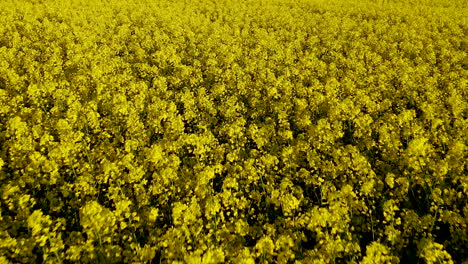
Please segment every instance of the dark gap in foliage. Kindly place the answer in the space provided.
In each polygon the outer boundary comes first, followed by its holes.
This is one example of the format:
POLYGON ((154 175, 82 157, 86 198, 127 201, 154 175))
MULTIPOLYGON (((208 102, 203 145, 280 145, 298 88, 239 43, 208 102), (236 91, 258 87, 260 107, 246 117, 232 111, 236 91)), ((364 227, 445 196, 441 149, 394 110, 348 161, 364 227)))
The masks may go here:
POLYGON ((430 199, 429 195, 424 187, 419 184, 414 185, 416 186, 410 187, 408 194, 409 200, 411 206, 420 217, 430 213, 430 199))
POLYGON ((163 218, 161 222, 157 224, 157 228, 161 228, 163 229, 171 227, 173 225, 173 221, 172 214, 173 203, 172 199, 168 201, 166 205, 161 206, 161 205, 154 206, 161 210, 161 216, 162 214, 163 218))
MULTIPOLYGON (((16 170, 11 167, 12 163, 11 154, 9 149, 5 147, 4 151, 5 152, 0 154, 6 154, 2 157, 0 157, 4 162, 4 164, 2 168, 0 168, 0 170, 3 170, 6 175, 8 175, 10 180, 16 180, 14 176, 15 176, 15 172, 16 170)), ((1 137, 0 136, 1 143, 4 139, 6 141, 4 137, 1 137)), ((2 145, 2 148, 6 146, 4 145, 2 145)))
POLYGON ((80 95, 81 103, 84 104, 85 104, 90 101, 95 101, 93 100, 100 101, 96 99, 98 99, 97 86, 96 82, 92 81, 93 82, 89 84, 89 88, 91 89, 87 89, 80 95))
POLYGON ((46 196, 47 194, 47 189, 46 191, 44 185, 40 185, 40 186, 39 190, 32 187, 27 189, 32 190, 32 197, 36 199, 36 203, 33 207, 34 210, 41 210, 45 215, 49 215, 50 206, 49 205, 48 200, 46 196))
MULTIPOLYGON (((153 182, 153 175, 155 171, 156 170, 154 166, 149 166, 147 170, 145 171, 145 175, 143 176, 143 180, 142 184, 145 190, 147 191, 148 195, 150 195, 150 186, 152 186, 153 182)), ((149 199, 151 199, 150 197, 149 199)))
POLYGON ((408 148, 409 144, 409 142, 412 140, 409 138, 402 138, 401 140, 402 146, 402 150, 406 150, 408 148))
POLYGON ((412 110, 414 110, 416 114, 416 119, 418 119, 422 118, 423 114, 423 112, 418 106, 416 102, 413 98, 408 98, 407 101, 406 108, 412 110))
POLYGON ((358 234, 359 240, 359 245, 364 256, 366 254, 366 250, 368 245, 369 245, 374 241, 375 237, 376 236, 371 233, 373 232, 362 232, 359 236, 358 234))
POLYGON ((268 223, 270 224, 274 224, 277 220, 277 219, 282 218, 284 217, 283 210, 279 207, 277 207, 273 204, 266 200, 266 194, 264 194, 261 199, 261 203, 260 203, 264 209, 262 213, 266 213, 268 223))
MULTIPOLYGON (((365 150, 361 150, 361 151, 374 169, 378 167, 376 167, 378 161, 382 161, 383 159, 382 152, 380 148, 376 146, 374 146, 369 149, 365 150)), ((375 142, 378 142, 378 140, 375 140, 375 142)))
POLYGON ((68 199, 67 200, 59 190, 58 192, 58 186, 57 188, 54 184, 49 190, 44 193, 45 197, 38 200, 41 205, 38 209, 42 209, 44 208, 47 210, 42 210, 44 214, 49 215, 53 218, 67 217, 68 216, 63 213, 65 207, 67 207, 67 203, 68 199), (63 205, 59 211, 55 211, 51 210, 52 209, 50 208, 54 206, 53 201, 58 201, 58 200, 63 202, 63 205))
MULTIPOLYGON (((325 152, 321 150, 317 149, 316 152, 320 157, 322 161, 331 161, 335 162, 335 160, 333 156, 329 153, 325 152)), ((329 152, 331 152, 330 150, 329 152)))
POLYGON ((15 217, 16 219, 17 213, 15 212, 10 210, 7 205, 3 202, 0 202, 0 209, 3 211, 1 211, 3 216, 8 216, 14 219, 15 217))
MULTIPOLYGON (((61 263, 66 264, 71 264, 73 263, 69 260, 66 259, 61 261, 63 262, 61 263)), ((64 251, 68 250, 69 247, 67 246, 66 245, 64 250, 66 250, 64 251)))
MULTIPOLYGON (((177 169, 177 173, 181 173, 181 175, 186 174, 192 174, 194 173, 193 168, 197 163, 198 159, 194 154, 190 153, 191 156, 189 157, 185 156, 179 156, 180 161, 181 159, 181 164, 178 170, 177 169)), ((184 192, 188 189, 185 188, 181 190, 184 192)))
MULTIPOLYGON (((6 126, 7 118, 5 118, 5 114, 0 114, 0 146, 2 146, 3 151, 6 152, 5 146, 6 136, 6 126)), ((5 161, 6 158, 2 157, 4 153, 0 153, 0 158, 1 158, 5 161)), ((3 164, 3 168, 5 168, 8 163, 7 162, 4 166, 3 164)))
POLYGON ((234 212, 235 208, 234 210, 232 209, 225 209, 223 213, 224 214, 224 218, 226 222, 235 222, 235 219, 238 219, 234 216, 234 212), (229 216, 228 214, 229 212, 229 216))
POLYGON ((16 236, 14 237, 26 237, 28 235, 29 231, 28 227, 26 226, 19 226, 16 231, 14 235, 16 236))
MULTIPOLYGON (((254 117, 252 114, 248 114, 246 117, 246 127, 248 127, 252 124, 258 124, 256 125, 264 124, 266 119, 265 115, 259 115, 258 117, 254 117)), ((254 110, 258 111, 258 109, 256 109, 254 110)))
POLYGON ((248 247, 254 247, 256 244, 258 240, 259 239, 253 238, 251 235, 247 235, 243 238, 245 238, 245 246, 248 247))
POLYGON ((123 167, 122 170, 122 175, 128 175, 130 172, 129 168, 127 167, 123 167))
POLYGON ((62 217, 66 220, 65 221, 66 232, 63 233, 63 239, 65 240, 69 237, 72 232, 76 232, 80 233, 84 230, 80 222, 79 213, 79 209, 77 206, 73 205, 67 204, 69 206, 64 206, 61 213, 58 217, 62 217))
POLYGON ((267 213, 268 223, 273 224, 280 218, 282 218, 284 217, 283 210, 280 208, 276 208, 275 206, 271 205, 269 207, 268 205, 267 213))
POLYGON ((220 193, 222 190, 223 183, 225 176, 221 174, 216 174, 213 180, 213 191, 216 193, 220 193))
POLYGON ((107 196, 110 185, 109 183, 100 183, 98 187, 99 189, 97 199, 98 202, 106 208, 107 208, 111 210, 116 210, 115 204, 113 200, 108 198, 107 196))
POLYGON ((400 263, 420 263, 419 261, 417 245, 415 241, 415 238, 411 238, 410 236, 408 246, 406 247, 401 250, 400 256, 400 263))
MULTIPOLYGON (((396 175, 400 175, 402 173, 396 169, 397 165, 395 165, 395 163, 388 161, 382 161, 382 159, 378 159, 374 161, 371 161, 371 167, 374 172, 378 175, 383 175, 381 176, 385 178, 386 174, 392 173, 396 175)), ((383 192, 387 193, 392 191, 390 188, 389 190, 386 184, 385 190, 384 188, 383 192)))
MULTIPOLYGON (((304 133, 305 131, 301 129, 300 128, 297 124, 297 122, 291 117, 288 120, 290 125, 290 129, 292 132, 293 139, 295 139, 299 137, 299 135, 304 133)), ((293 115, 289 115, 291 116, 293 115)))
POLYGON ((189 164, 195 157, 195 155, 193 152, 193 147, 192 147, 188 145, 184 145, 184 146, 180 148, 178 155, 182 162, 182 166, 183 165, 189 164))
POLYGON ((318 121, 321 119, 327 118, 330 107, 328 103, 326 102, 322 102, 324 103, 319 104, 317 108, 317 110, 313 111, 313 113, 311 117, 311 120, 314 125, 317 125, 318 121))
MULTIPOLYGON (((372 220, 375 225, 377 224, 377 221, 375 220, 380 220, 381 223, 384 219, 384 204, 386 200, 383 198, 376 198, 374 199, 376 200, 372 201, 372 205, 375 205, 373 209, 374 214, 373 212, 372 214, 373 218, 372 220)), ((370 217, 367 219, 369 223, 371 222, 370 217)), ((400 212, 396 212, 397 215, 400 212)), ((375 231, 375 227, 374 225, 374 229, 375 231)))
POLYGON ((172 215, 173 204, 174 200, 173 197, 169 197, 166 202, 164 199, 160 199, 164 201, 160 201, 158 197, 154 195, 150 195, 149 199, 149 203, 148 206, 158 208, 161 213, 162 219, 157 221, 156 224, 157 228, 167 228, 171 226, 172 226, 173 222, 172 215))
POLYGON ((139 228, 136 229, 134 233, 135 234, 136 242, 143 248, 148 242, 150 237, 147 229, 144 224, 143 227, 139 228))
MULTIPOLYGON (((205 130, 209 131, 214 134, 216 130, 216 126, 217 127, 221 125, 220 120, 218 117, 218 115, 211 117, 210 114, 209 114, 205 112, 204 114, 205 114, 202 120, 207 120, 211 119, 209 123, 207 124, 208 126, 209 127, 205 130)), ((199 131, 203 131, 199 128, 198 126, 199 131)))
POLYGON ((443 245, 446 241, 451 241, 452 239, 451 233, 450 230, 450 225, 446 223, 438 221, 437 221, 434 228, 434 231, 432 232, 435 238, 435 242, 439 243, 443 245))
MULTIPOLYGON (((118 136, 110 134, 112 135, 110 143, 115 146, 113 147, 116 149, 125 149, 125 138, 122 136, 118 136)), ((90 149, 92 149, 100 143, 102 143, 102 140, 101 142, 97 141, 92 141, 90 145, 90 149)))
POLYGON ((127 57, 132 55, 136 52, 133 50, 128 50, 127 46, 126 48, 125 46, 125 50, 121 50, 117 51, 115 55, 118 57, 127 57))
POLYGON ((399 114, 401 112, 401 108, 398 103, 399 102, 391 102, 391 104, 390 109, 391 109, 390 113, 397 114, 399 114))
POLYGON ((43 263, 44 261, 44 257, 43 259, 44 252, 42 248, 38 245, 36 245, 32 251, 32 255, 37 257, 36 258, 35 260, 31 260, 30 260, 32 264, 35 261, 35 263, 43 263))
POLYGON ((305 78, 302 82, 302 86, 308 88, 313 86, 313 82, 311 78, 305 78))
POLYGON ((42 110, 45 114, 48 114, 47 117, 50 118, 50 109, 51 111, 53 107, 54 109, 55 103, 51 100, 47 100, 44 104, 40 106, 42 110))
POLYGON ((343 144, 348 145, 356 145, 356 140, 354 136, 355 126, 354 122, 351 120, 345 120, 343 123, 344 130, 344 134, 341 140, 343 144))
POLYGON ((304 235, 306 239, 301 241, 301 248, 308 250, 310 250, 314 249, 317 244, 318 244, 316 231, 314 232, 306 228, 302 228, 301 231, 304 235))
POLYGON ((97 104, 97 113, 99 114, 100 120, 101 121, 106 118, 111 117, 113 113, 112 112, 107 104, 108 102, 103 100, 99 100, 97 104))
MULTIPOLYGON (((206 87, 208 91, 212 91, 211 90, 216 82, 215 75, 212 73, 206 72, 206 70, 202 70, 202 80, 203 80, 201 84, 202 87, 206 87)), ((217 107, 221 102, 223 98, 215 97, 214 98, 214 102, 217 107)), ((209 93, 210 95, 212 94, 210 93, 209 93)))
POLYGON ((189 134, 193 134, 200 133, 201 131, 199 127, 197 125, 195 121, 185 121, 184 124, 184 133, 189 134))
POLYGON ((305 198, 312 203, 306 203, 305 206, 309 208, 313 206, 314 205, 321 205, 322 201, 322 196, 321 192, 320 187, 315 185, 309 184, 307 184, 303 181, 301 181, 293 180, 294 186, 298 186, 302 189, 304 197, 305 198))
POLYGON ((34 105, 30 102, 32 101, 28 98, 30 97, 26 98, 24 101, 24 103, 23 107, 26 108, 30 108, 34 105))
POLYGON ((164 134, 160 133, 152 132, 150 134, 149 141, 149 145, 151 145, 155 143, 156 143, 163 138, 164 134))
POLYGON ((462 244, 459 248, 455 246, 444 247, 451 256, 454 261, 454 263, 458 263, 457 260, 467 260, 468 258, 468 245, 466 244, 462 244))
MULTIPOLYGON (((227 137, 223 135, 219 135, 219 132, 217 136, 216 134, 215 136, 217 140, 219 145, 229 144, 229 141, 227 137)), ((226 157, 223 159, 226 160, 226 157)))
MULTIPOLYGON (((317 54, 317 59, 324 62, 328 65, 334 61, 334 57, 331 55, 329 50, 327 49, 325 49, 325 50, 317 54)), ((320 45, 324 45, 323 41, 321 41, 320 45)))
POLYGON ((253 139, 249 137, 248 137, 246 142, 244 146, 246 151, 249 152, 251 150, 259 150, 257 145, 253 139))
POLYGON ((176 108, 178 113, 182 116, 185 114, 185 106, 183 102, 176 102, 176 108))
POLYGON ((468 62, 467 64, 466 59, 463 63, 462 61, 461 68, 464 70, 468 70, 468 62))
MULTIPOLYGON (((80 70, 78 66, 76 65, 71 65, 69 66, 64 66, 63 69, 63 73, 65 77, 65 79, 69 80, 73 80, 73 78, 79 71, 80 70)), ((67 51, 64 52, 67 53, 67 51)))
MULTIPOLYGON (((247 216, 246 220, 249 226, 254 226, 258 225, 259 222, 255 213, 250 213, 249 211, 248 218, 247 216)), ((258 212, 257 206, 256 208, 253 204, 251 207, 253 208, 252 211, 253 212, 258 212)))
POLYGON ((147 104, 145 104, 144 110, 138 113, 140 121, 145 125, 146 128, 147 126, 147 122, 146 122, 148 119, 148 113, 147 104))
POLYGON ((349 259, 347 259, 344 257, 338 257, 334 259, 333 262, 333 263, 338 264, 342 264, 349 263, 349 259))
POLYGON ((456 118, 452 118, 454 117, 450 118, 448 130, 450 131, 450 129, 453 129, 455 125, 455 122, 456 118))
POLYGON ((299 153, 297 157, 296 162, 298 166, 298 170, 300 170, 302 168, 308 170, 306 171, 311 171, 312 169, 309 163, 307 156, 307 153, 308 152, 299 150, 299 153))
POLYGON ((150 264, 157 263, 162 263, 162 249, 160 248, 158 249, 157 249, 155 253, 155 257, 151 260, 150 264))
POLYGON ((247 223, 251 226, 257 226, 265 224, 265 220, 269 223, 274 223, 279 215, 282 214, 282 210, 273 208, 275 207, 271 203, 267 202, 266 195, 260 186, 251 185, 250 193, 256 196, 248 199, 252 201, 248 212, 247 223), (259 216, 265 216, 265 218, 259 218, 259 216))

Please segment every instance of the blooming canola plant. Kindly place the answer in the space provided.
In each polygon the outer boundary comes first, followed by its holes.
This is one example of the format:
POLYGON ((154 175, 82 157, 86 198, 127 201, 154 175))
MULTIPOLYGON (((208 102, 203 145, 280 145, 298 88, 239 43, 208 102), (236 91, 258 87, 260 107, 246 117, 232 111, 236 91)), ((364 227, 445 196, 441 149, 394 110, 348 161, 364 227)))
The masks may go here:
POLYGON ((155 0, 22 0, 1 0, 0 5, 0 263, 416 263, 468 263, 468 87, 468 2, 464 0, 155 0))

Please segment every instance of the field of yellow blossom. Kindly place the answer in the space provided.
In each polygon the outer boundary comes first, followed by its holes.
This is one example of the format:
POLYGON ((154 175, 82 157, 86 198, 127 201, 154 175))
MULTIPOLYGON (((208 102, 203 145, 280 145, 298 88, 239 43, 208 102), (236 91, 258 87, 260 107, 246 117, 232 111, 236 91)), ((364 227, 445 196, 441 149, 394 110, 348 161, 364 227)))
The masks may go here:
POLYGON ((331 264, 340 263, 403 263, 468 263, 468 0, 23 0, 0 0, 0 263, 183 263, 196 264, 237 263, 331 264))

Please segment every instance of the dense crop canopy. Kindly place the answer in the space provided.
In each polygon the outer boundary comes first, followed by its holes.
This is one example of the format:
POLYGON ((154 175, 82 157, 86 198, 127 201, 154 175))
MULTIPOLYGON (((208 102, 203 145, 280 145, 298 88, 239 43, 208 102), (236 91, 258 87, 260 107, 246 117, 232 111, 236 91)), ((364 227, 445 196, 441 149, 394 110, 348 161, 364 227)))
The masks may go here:
POLYGON ((1 0, 0 5, 0 263, 382 263, 468 263, 468 2, 464 0, 137 0, 114 0, 1 0))

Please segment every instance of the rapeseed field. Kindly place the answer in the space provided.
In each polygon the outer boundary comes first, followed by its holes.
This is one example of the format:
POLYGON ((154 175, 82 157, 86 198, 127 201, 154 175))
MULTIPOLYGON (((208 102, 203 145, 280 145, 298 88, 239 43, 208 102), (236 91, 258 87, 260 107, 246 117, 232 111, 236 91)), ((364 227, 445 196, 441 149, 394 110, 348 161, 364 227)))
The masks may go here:
POLYGON ((0 263, 295 263, 468 263, 468 1, 462 0, 21 0, 0 0, 0 263))

